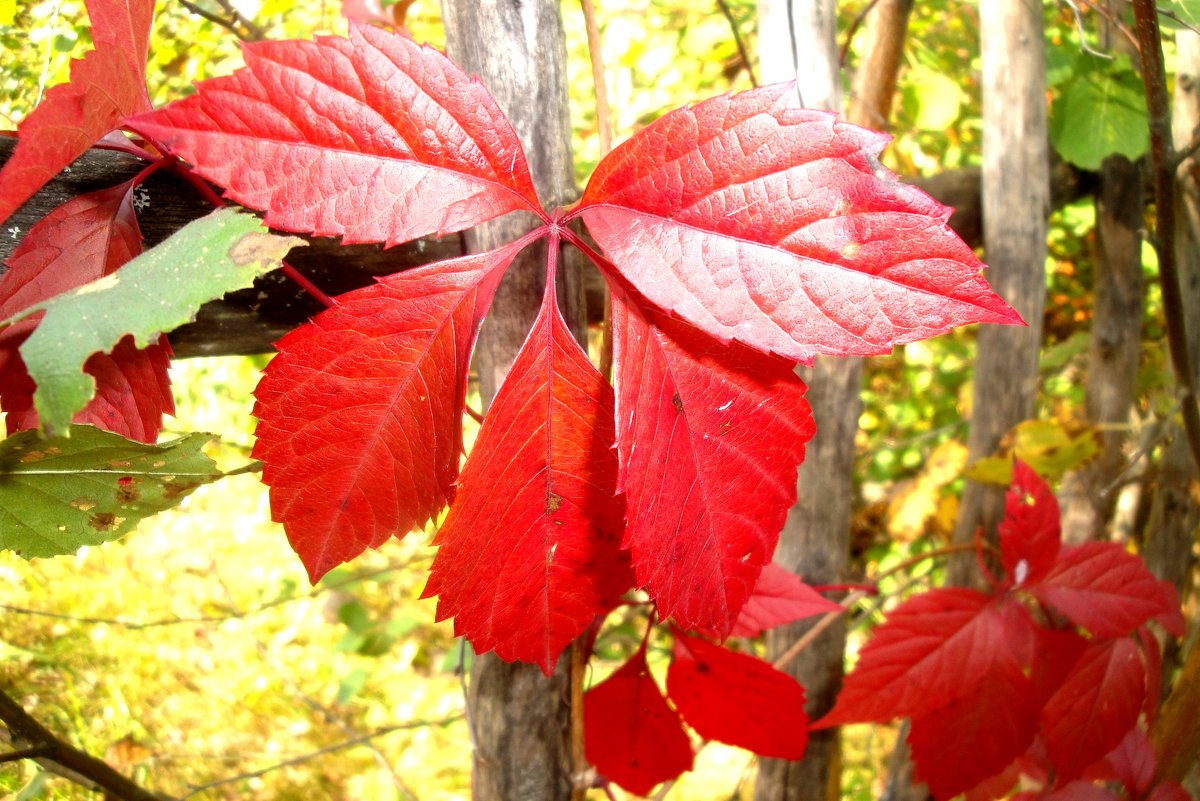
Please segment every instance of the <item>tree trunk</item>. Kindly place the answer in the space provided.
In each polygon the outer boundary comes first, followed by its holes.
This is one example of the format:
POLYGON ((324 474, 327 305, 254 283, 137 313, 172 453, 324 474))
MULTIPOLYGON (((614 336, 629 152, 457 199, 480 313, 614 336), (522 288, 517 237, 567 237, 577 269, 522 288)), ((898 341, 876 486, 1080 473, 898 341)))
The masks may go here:
MULTIPOLYGON (((817 433, 807 447, 806 459, 799 472, 798 499, 783 529, 774 560, 812 583, 835 583, 841 580, 847 563, 855 433, 861 404, 862 361, 858 359, 821 359, 811 368, 798 371, 808 386, 808 396, 817 424, 817 433)), ((830 0, 793 1, 790 29, 787 0, 759 4, 760 58, 764 82, 796 79, 805 106, 839 110, 841 103, 837 69, 835 4, 830 0)), ((831 801, 840 797, 840 744, 837 729, 810 733, 808 748, 801 761, 761 758, 755 790, 755 801, 831 801)), ((813 719, 829 710, 841 686, 846 628, 840 623, 830 627, 784 669, 807 688, 806 713, 813 719)), ((768 659, 775 659, 811 627, 811 620, 771 631, 767 638, 768 659)))
MULTIPOLYGON (((1143 308, 1142 236, 1145 176, 1143 162, 1132 163, 1122 155, 1111 155, 1102 163, 1095 203, 1096 239, 1094 302, 1086 388, 1087 421, 1097 427, 1102 451, 1095 461, 1065 475, 1060 492, 1064 541, 1075 544, 1105 537, 1117 493, 1112 486, 1127 464, 1128 429, 1141 350, 1141 324, 1143 308)), ((1099 46, 1105 51, 1116 50, 1137 57, 1131 42, 1118 34, 1107 21, 1101 21, 1099 46)), ((1123 18, 1128 5, 1124 0, 1109 0, 1108 6, 1115 19, 1123 18)))
MULTIPOLYGON (((565 63, 565 44, 557 0, 443 0, 448 52, 466 72, 478 75, 510 119, 527 153, 535 183, 544 203, 555 207, 575 198, 565 63)), ((474 658, 467 701, 474 746, 473 797, 482 801, 559 801, 583 795, 574 788, 573 775, 584 767, 573 730, 579 726, 577 702, 583 677, 572 647, 565 652, 553 676, 546 678, 537 666, 507 663, 488 653, 474 658)), ((494 396, 526 335, 542 299, 545 246, 528 250, 504 280, 480 336, 474 359, 485 404, 494 396)), ((471 252, 489 249, 516 238, 531 228, 532 219, 526 215, 513 215, 469 231, 464 237, 471 252)), ((578 309, 567 303, 563 314, 578 317, 578 309)), ((577 276, 571 275, 562 283, 577 287, 577 276)))
MULTIPOLYGON (((983 326, 979 331, 975 372, 976 387, 968 446, 971 461, 993 454, 1006 431, 1034 414, 1045 295, 1044 270, 1048 211, 1050 207, 1046 112, 1046 92, 1042 5, 1028 0, 981 0, 980 21, 983 74, 983 181, 984 253, 989 268, 986 274, 994 290, 1020 313, 1029 326, 983 326)), ((954 541, 971 543, 980 527, 992 537, 1004 510, 1004 489, 967 481, 954 541)), ((975 561, 969 554, 950 563, 949 578, 953 584, 967 585, 975 582, 975 561)))

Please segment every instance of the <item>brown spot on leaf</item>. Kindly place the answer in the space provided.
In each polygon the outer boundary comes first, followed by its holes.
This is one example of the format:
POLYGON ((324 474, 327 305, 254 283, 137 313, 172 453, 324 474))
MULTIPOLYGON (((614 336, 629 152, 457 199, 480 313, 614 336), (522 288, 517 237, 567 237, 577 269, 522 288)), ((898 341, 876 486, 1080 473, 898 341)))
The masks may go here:
POLYGON ((70 506, 82 512, 87 512, 94 508, 98 505, 98 502, 92 499, 84 497, 78 497, 70 502, 70 506))
POLYGON ((675 393, 672 399, 672 403, 677 413, 682 414, 684 410, 684 407, 682 399, 679 393, 675 393))
POLYGON ((162 485, 163 498, 167 501, 174 501, 180 497, 190 492, 199 486, 199 482, 191 481, 165 481, 162 485))
POLYGON ((128 460, 113 459, 107 463, 110 468, 117 469, 124 469, 132 466, 132 462, 128 460))
POLYGON ((556 512, 561 506, 563 501, 562 497, 551 491, 547 492, 547 498, 545 510, 546 514, 550 514, 556 512))
POLYGON ((24 454, 19 459, 20 464, 26 464, 38 462, 45 458, 47 454, 43 451, 35 451, 37 450, 24 454))
POLYGON ((296 237, 281 237, 259 232, 250 232, 238 239, 231 247, 228 253, 230 259, 238 266, 266 265, 279 261, 292 247, 305 244, 296 237))
POLYGON ((140 491, 131 477, 124 477, 118 480, 118 486, 116 496, 119 503, 131 503, 140 500, 141 496, 140 491))
POLYGON ((89 519, 88 525, 99 532, 114 531, 125 522, 126 518, 107 512, 101 512, 92 515, 89 519))

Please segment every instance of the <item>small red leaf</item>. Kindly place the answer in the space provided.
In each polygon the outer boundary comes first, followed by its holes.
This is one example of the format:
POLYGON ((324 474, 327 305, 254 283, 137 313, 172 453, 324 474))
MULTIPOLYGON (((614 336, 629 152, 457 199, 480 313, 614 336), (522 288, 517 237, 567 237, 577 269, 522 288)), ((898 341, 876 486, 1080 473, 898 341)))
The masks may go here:
POLYGON ((988 671, 987 678, 970 693, 913 719, 909 739, 916 768, 916 779, 927 783, 933 796, 938 799, 948 799, 978 785, 986 779, 1002 771, 1028 749, 1037 732, 1038 709, 1032 701, 1032 687, 1015 662, 1007 662, 988 671))
POLYGON ((877 160, 887 137, 839 122, 832 114, 794 107, 794 88, 784 84, 716 98, 671 112, 636 134, 601 161, 587 186, 578 213, 621 275, 657 306, 675 312, 722 341, 735 340, 794 360, 809 361, 818 353, 863 355, 888 352, 893 344, 925 338, 969 322, 1020 323, 1020 317, 987 287, 976 255, 945 225, 951 211, 915 189, 899 183, 877 160))
POLYGON ((331 568, 425 523, 450 502, 462 447, 461 420, 470 355, 478 329, 503 274, 520 248, 511 246, 401 273, 340 297, 337 305, 282 339, 256 391, 257 442, 252 455, 264 462, 263 479, 270 487, 273 518, 284 524, 288 537, 314 582, 331 568))
POLYGON ((796 497, 796 471, 814 427, 802 384, 790 364, 737 345, 725 346, 688 324, 640 308, 634 300, 616 288, 612 306, 620 483, 627 502, 626 547, 630 547, 638 585, 646 588, 664 618, 672 617, 680 626, 723 638, 729 633, 763 566, 769 562, 786 516, 796 497))
POLYGON ((592 619, 631 585, 627 556, 620 548, 622 506, 614 496, 617 468, 613 445, 613 391, 574 340, 558 312, 551 285, 535 324, 488 412, 459 481, 456 497, 435 541, 439 546, 423 596, 438 595, 437 619, 455 617, 455 633, 467 637, 478 653, 493 650, 504 659, 537 663, 549 675, 563 649, 591 623, 592 619))
POLYGON ((455 232, 518 209, 543 214, 517 135, 489 93, 435 49, 419 46, 403 35, 352 22, 349 39, 322 36, 313 41, 255 42, 244 47, 246 66, 230 75, 201 83, 196 94, 128 122, 134 129, 195 165, 196 172, 227 189, 229 197, 241 204, 266 211, 266 224, 286 230, 343 237, 346 242, 382 242, 390 245, 427 235, 455 232))
POLYGON ((999 527, 1002 562, 1010 580, 1017 588, 1038 582, 1052 569, 1061 547, 1059 507, 1056 498, 1044 481, 1025 462, 1014 460, 1012 484, 1006 496, 1006 515, 999 527))
POLYGON ((1186 635, 1187 623, 1183 616, 1178 591, 1174 584, 1166 580, 1160 580, 1159 583, 1164 611, 1152 618, 1170 634, 1177 638, 1182 638, 1186 635))
POLYGON ((1054 696, 1049 699, 1043 712, 1042 733, 1050 760, 1054 764, 1059 783, 1076 778, 1090 765, 1112 751, 1136 724, 1142 706, 1145 689, 1145 668, 1136 643, 1127 638, 1092 640, 1054 696))
POLYGON ((1194 801, 1193 796, 1178 782, 1171 780, 1167 780, 1156 785, 1146 798, 1145 801, 1194 801))
POLYGON ((808 741, 804 688, 794 679, 755 657, 733 652, 698 638, 677 634, 674 655, 667 677, 668 696, 688 724, 702 737, 744 748, 762 756, 796 760, 803 755, 808 741))
POLYGON ((886 722, 899 717, 915 717, 927 714, 952 701, 972 694, 987 678, 994 665, 1012 661, 1005 639, 1005 618, 992 598, 968 589, 946 588, 924 592, 909 599, 890 613, 884 623, 875 628, 871 640, 862 648, 856 668, 847 678, 833 710, 814 725, 822 728, 854 722, 886 722))
POLYGON ((774 563, 768 563, 764 568, 751 594, 739 615, 731 632, 731 636, 752 637, 772 628, 812 616, 842 611, 842 606, 823 597, 794 574, 774 563))
POLYGON ((88 5, 92 20, 94 49, 83 58, 72 62, 69 82, 51 87, 40 103, 18 126, 18 143, 11 156, 0 170, 0 222, 4 221, 45 184, 106 134, 118 127, 123 117, 149 110, 151 106, 145 87, 144 67, 149 30, 154 4, 153 0, 92 0, 88 5))
POLYGON ((1127 635, 1152 618, 1172 611, 1159 583, 1139 558, 1128 553, 1117 543, 1089 542, 1076 547, 1063 549, 1054 567, 1039 583, 1027 586, 1029 592, 1077 625, 1098 637, 1119 637, 1127 635))
MULTIPOLYGON (((33 227, 7 261, 9 268, 0 279, 0 319, 13 316, 33 305, 113 272, 142 251, 142 239, 131 200, 131 181, 108 189, 78 196, 56 208, 33 227)), ((73 417, 73 422, 91 424, 141 442, 155 442, 162 427, 163 415, 175 412, 168 373, 171 352, 165 336, 156 344, 140 351, 127 336, 109 353, 96 353, 85 362, 83 369, 96 380, 96 394, 86 407, 73 417)), ((34 384, 17 349, 36 325, 39 314, 0 332, 0 400, 7 414, 6 426, 9 433, 38 427, 38 417, 33 406, 34 384)))
POLYGON ((1131 729, 1118 746, 1107 757, 1107 761, 1117 779, 1125 786, 1131 799, 1143 798, 1153 783, 1157 760, 1153 747, 1145 732, 1138 728, 1131 729))
POLYGON ((1146 692, 1143 709, 1146 726, 1152 726, 1157 716, 1161 699, 1163 658, 1162 652, 1157 638, 1146 626, 1138 628, 1137 635, 1142 649, 1142 653, 1146 666, 1146 692))
POLYGON ((636 795, 645 796, 659 783, 673 779, 692 768, 694 756, 691 743, 678 714, 667 704, 647 666, 644 647, 607 679, 587 692, 583 698, 585 751, 588 761, 593 764, 601 775, 636 795))

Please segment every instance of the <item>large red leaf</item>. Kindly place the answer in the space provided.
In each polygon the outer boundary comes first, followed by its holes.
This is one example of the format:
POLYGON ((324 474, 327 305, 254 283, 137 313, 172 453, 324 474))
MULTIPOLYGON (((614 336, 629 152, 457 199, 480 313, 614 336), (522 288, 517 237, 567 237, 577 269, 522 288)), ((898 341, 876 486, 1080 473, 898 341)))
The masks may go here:
POLYGON ((256 391, 257 441, 253 454, 264 462, 263 481, 269 485, 274 518, 280 522, 314 582, 332 567, 420 526, 438 513, 452 497, 462 446, 461 421, 470 355, 478 329, 504 271, 520 249, 520 244, 400 273, 340 297, 338 304, 282 339, 256 391))
POLYGON ((803 756, 808 740, 804 689, 796 680, 753 656, 736 653, 698 638, 677 634, 673 660, 668 671, 667 694, 688 724, 703 737, 747 749, 759 755, 794 760, 803 756))
POLYGON ((542 213, 518 137, 490 94, 436 50, 418 45, 401 34, 352 23, 349 38, 319 37, 314 41, 259 42, 245 46, 246 68, 200 84, 197 94, 130 121, 131 127, 194 165, 198 173, 227 189, 229 197, 241 204, 266 211, 265 222, 276 229, 342 236, 346 242, 383 242, 389 245, 427 235, 457 231, 518 209, 542 213))
POLYGON ((438 595, 437 618, 455 617, 455 633, 467 637, 478 652, 493 650, 504 659, 537 663, 549 675, 563 649, 630 586, 627 556, 620 549, 622 506, 614 496, 617 468, 613 445, 613 391, 576 343, 559 314, 551 287, 530 333, 487 414, 458 484, 457 494, 435 540, 439 546, 423 596, 438 595))
POLYGON ((999 526, 999 535, 1003 564, 1012 583, 1019 587, 1038 582, 1052 569, 1061 547, 1059 507, 1056 498, 1042 479, 1024 462, 1016 460, 1013 467, 1013 479, 1006 497, 1006 516, 999 526))
POLYGON ((1079 776, 1083 770, 1113 750, 1136 724, 1142 706, 1145 689, 1145 667, 1136 644, 1131 638, 1097 639, 1089 645, 1057 692, 1047 703, 1043 711, 1042 732, 1049 757, 1055 767, 1058 781, 1064 783, 1079 776))
POLYGON ((1002 771, 1028 749, 1038 730, 1038 707, 1031 701, 1032 687, 1013 659, 994 664, 986 679, 970 693, 923 715, 913 718, 909 738, 916 769, 916 780, 926 782, 935 799, 948 799, 976 786, 986 779, 1002 771))
POLYGON ((1127 635, 1152 618, 1172 612, 1167 597, 1159 583, 1139 558, 1128 553, 1117 543, 1090 542, 1071 548, 1064 548, 1052 570, 1037 584, 1028 587, 1029 592, 1077 625, 1098 637, 1118 637, 1127 635))
POLYGON ((123 117, 147 111, 151 108, 145 86, 144 67, 154 0, 90 0, 88 7, 95 49, 71 65, 69 82, 50 88, 39 105, 18 126, 19 141, 12 155, 0 170, 0 222, 4 221, 41 187, 106 134, 119 126, 123 117))
POLYGON ((821 728, 853 722, 886 722, 898 717, 919 717, 959 698, 971 695, 987 678, 994 665, 1006 665, 1011 658, 1006 640, 1006 615, 992 598, 966 588, 944 588, 917 594, 892 611, 861 650, 856 668, 847 678, 833 710, 815 724, 821 728))
POLYGON ((779 626, 815 615, 842 611, 843 606, 825 598, 794 574, 774 563, 768 563, 763 569, 750 596, 743 607, 731 631, 731 636, 752 637, 779 626))
POLYGON ((722 340, 736 339, 761 350, 808 362, 816 354, 871 354, 887 352, 893 344, 925 338, 971 322, 1019 323, 1020 317, 987 287, 975 254, 946 225, 950 211, 919 191, 899 183, 876 159, 887 138, 840 122, 831 114, 789 106, 795 93, 790 85, 773 85, 671 111, 603 158, 589 182, 578 212, 619 272, 653 303, 675 312, 722 340))
POLYGON ((630 297, 616 289, 612 304, 620 489, 625 494, 627 507, 626 547, 630 547, 638 585, 646 588, 663 618, 673 617, 680 626, 723 638, 729 633, 763 566, 769 562, 785 518, 795 499, 796 471, 814 427, 803 384, 794 373, 791 364, 735 344, 725 346, 690 325, 641 308, 630 297))
MULTIPOLYGON (((142 241, 131 199, 132 183, 127 183, 70 199, 37 223, 7 261, 9 268, 0 279, 0 319, 16 315, 26 308, 115 271, 142 250, 142 241)), ((139 441, 155 442, 161 429, 163 415, 175 412, 168 373, 171 350, 164 336, 156 345, 138 350, 129 337, 123 340, 109 353, 96 353, 85 362, 84 371, 96 379, 96 395, 72 420, 78 423, 88 423, 139 441)), ((17 350, 37 324, 33 317, 0 332, 0 404, 4 408, 8 433, 38 427, 38 417, 33 406, 34 385, 17 350)))
POLYGON ((673 779, 692 768, 694 756, 691 743, 678 714, 666 702, 648 668, 643 647, 629 661, 602 683, 587 691, 583 700, 585 753, 588 760, 601 775, 636 795, 645 796, 659 783, 673 779))

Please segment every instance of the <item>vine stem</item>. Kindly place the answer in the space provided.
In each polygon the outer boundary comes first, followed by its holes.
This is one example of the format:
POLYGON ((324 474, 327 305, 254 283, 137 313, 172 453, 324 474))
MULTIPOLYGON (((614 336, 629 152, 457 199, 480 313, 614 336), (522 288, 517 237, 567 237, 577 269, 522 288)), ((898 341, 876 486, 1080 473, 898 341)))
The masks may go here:
POLYGON ((1175 227, 1175 161, 1169 136, 1170 114, 1160 33, 1154 0, 1133 0, 1136 33, 1143 62, 1142 74, 1146 93, 1151 157, 1156 209, 1155 240, 1169 349, 1177 383, 1186 437, 1195 464, 1200 468, 1200 413, 1191 358, 1189 352, 1182 296, 1174 250, 1175 227))

